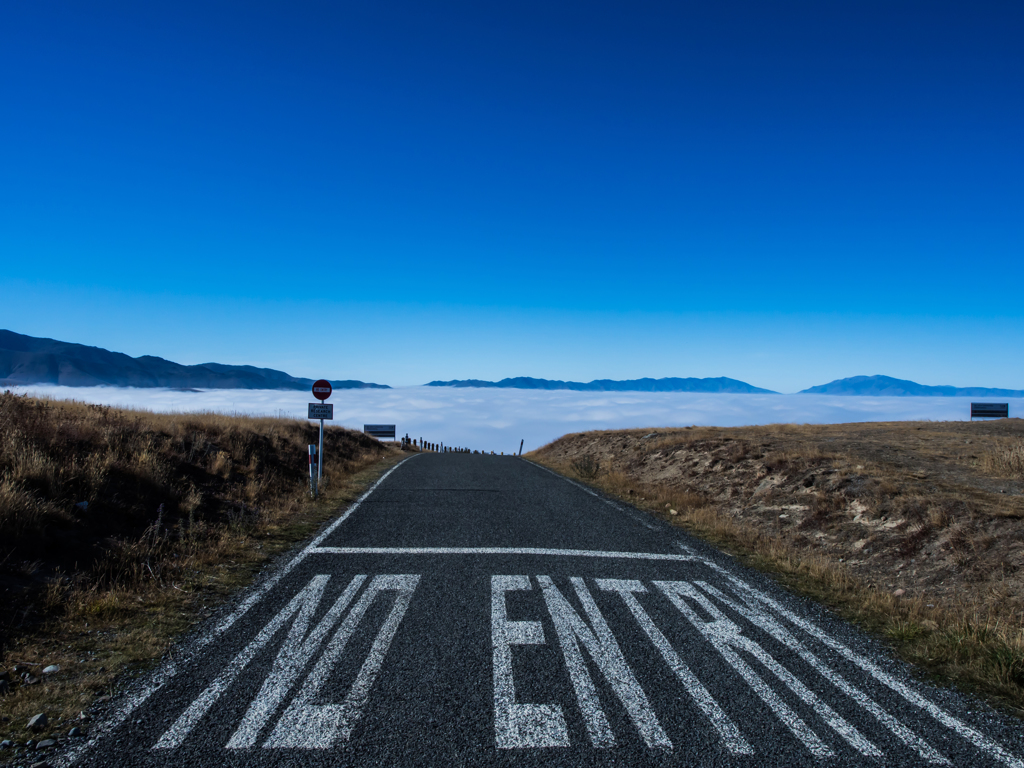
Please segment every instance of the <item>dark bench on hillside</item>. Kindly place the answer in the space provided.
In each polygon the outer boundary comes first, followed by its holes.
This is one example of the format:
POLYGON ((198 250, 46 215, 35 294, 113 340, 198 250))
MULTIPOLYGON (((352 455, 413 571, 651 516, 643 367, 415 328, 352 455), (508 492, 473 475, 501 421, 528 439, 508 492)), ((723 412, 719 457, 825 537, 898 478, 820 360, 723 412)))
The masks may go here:
POLYGON ((1008 403, 971 403, 971 421, 975 418, 1008 418, 1008 403))
POLYGON ((387 439, 394 440, 396 433, 396 425, 364 425, 364 433, 378 439, 387 439))

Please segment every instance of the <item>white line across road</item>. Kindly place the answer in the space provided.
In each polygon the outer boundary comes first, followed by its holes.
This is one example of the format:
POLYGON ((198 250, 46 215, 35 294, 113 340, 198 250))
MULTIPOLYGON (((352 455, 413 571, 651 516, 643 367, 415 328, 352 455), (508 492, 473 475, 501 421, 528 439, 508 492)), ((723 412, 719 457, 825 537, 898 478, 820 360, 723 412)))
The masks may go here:
POLYGON ((671 553, 649 553, 563 549, 534 548, 478 547, 316 547, 306 551, 308 555, 328 554, 335 555, 502 555, 580 557, 683 562, 698 562, 711 565, 706 559, 692 555, 682 555, 671 553))

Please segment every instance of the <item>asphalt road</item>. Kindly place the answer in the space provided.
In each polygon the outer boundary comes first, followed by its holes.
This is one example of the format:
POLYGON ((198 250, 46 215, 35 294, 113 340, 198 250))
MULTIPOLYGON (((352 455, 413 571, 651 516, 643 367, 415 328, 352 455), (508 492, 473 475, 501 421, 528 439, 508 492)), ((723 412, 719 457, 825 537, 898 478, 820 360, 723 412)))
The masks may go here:
POLYGON ((422 453, 402 462, 310 544, 288 559, 190 638, 160 668, 111 702, 106 718, 62 762, 85 766, 589 766, 1018 765, 1024 749, 1021 724, 961 695, 922 684, 868 638, 813 604, 793 597, 726 556, 641 513, 514 457, 422 453))

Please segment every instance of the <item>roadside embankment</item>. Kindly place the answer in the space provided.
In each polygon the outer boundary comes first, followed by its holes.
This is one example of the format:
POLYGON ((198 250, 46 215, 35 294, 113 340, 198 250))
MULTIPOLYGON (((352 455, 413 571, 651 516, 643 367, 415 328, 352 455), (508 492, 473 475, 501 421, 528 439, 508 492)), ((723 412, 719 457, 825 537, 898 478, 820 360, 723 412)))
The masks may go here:
POLYGON ((1006 419, 987 422, 921 422, 631 430, 580 433, 566 436, 528 455, 531 459, 627 501, 685 529, 777 578, 791 589, 824 602, 845 617, 886 638, 901 655, 943 681, 956 683, 1024 715, 1024 419, 1006 419))
POLYGON ((304 421, 209 414, 156 414, 67 401, 41 400, 2 392, 0 402, 0 739, 64 737, 73 724, 86 732, 89 706, 109 694, 118 674, 157 660, 179 634, 209 615, 233 590, 245 585, 268 560, 309 535, 404 454, 358 432, 329 427, 325 432, 323 493, 316 503, 308 497, 308 445, 317 441, 318 426, 304 421), (27 731, 28 719, 41 711, 48 716, 43 736, 27 731))

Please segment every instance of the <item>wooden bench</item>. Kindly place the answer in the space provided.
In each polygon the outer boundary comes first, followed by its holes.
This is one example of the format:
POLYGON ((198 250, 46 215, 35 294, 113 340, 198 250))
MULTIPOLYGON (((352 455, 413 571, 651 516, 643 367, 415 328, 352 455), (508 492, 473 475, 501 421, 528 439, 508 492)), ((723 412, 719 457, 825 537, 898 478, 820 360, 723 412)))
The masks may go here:
POLYGON ((378 439, 387 439, 394 440, 396 433, 396 425, 364 425, 364 433, 378 439))
POLYGON ((971 421, 975 418, 1008 418, 1008 403, 971 403, 971 421))

